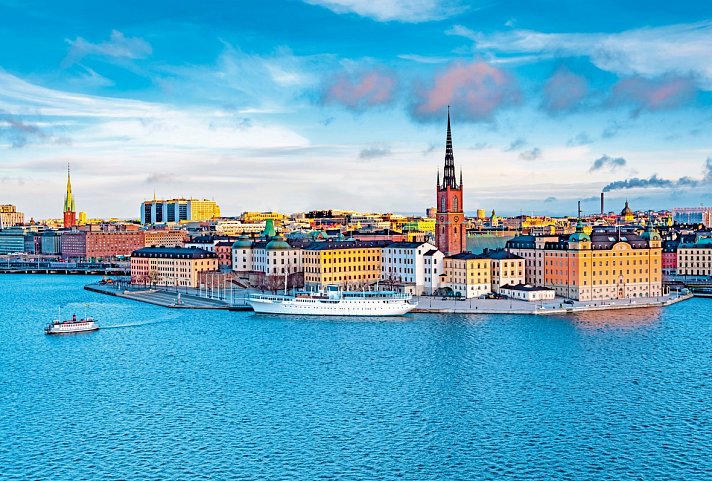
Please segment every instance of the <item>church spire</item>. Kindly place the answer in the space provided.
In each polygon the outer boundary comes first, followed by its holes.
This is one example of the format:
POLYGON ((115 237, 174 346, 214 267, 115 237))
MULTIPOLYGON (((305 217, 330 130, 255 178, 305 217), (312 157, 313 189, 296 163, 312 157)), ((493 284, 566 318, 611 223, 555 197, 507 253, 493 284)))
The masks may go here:
POLYGON ((73 197, 71 186, 70 166, 68 162, 67 171, 67 184, 65 197, 64 208, 64 212, 75 212, 75 201, 73 197))
POLYGON ((449 187, 453 189, 457 187, 456 184, 454 161, 454 155, 453 151, 451 130, 450 113, 450 109, 448 105, 448 115, 447 132, 446 143, 445 162, 443 182, 443 188, 449 187))

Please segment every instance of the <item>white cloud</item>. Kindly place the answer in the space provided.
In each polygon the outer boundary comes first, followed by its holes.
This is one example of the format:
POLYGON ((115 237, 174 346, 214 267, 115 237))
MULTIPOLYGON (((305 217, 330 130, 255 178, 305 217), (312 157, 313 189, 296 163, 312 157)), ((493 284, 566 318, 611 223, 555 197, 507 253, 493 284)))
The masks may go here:
POLYGON ((323 6, 339 14, 352 13, 379 21, 397 21, 409 23, 417 23, 444 19, 465 11, 465 7, 455 0, 446 1, 440 0, 304 0, 306 3, 323 6))
POLYGON ((473 41, 477 50, 491 51, 510 54, 534 54, 546 58, 551 57, 586 56, 600 69, 622 75, 657 76, 672 72, 683 75, 692 74, 700 77, 704 88, 712 90, 712 64, 706 60, 712 50, 712 19, 696 23, 670 25, 659 27, 648 27, 615 33, 548 33, 519 29, 489 35, 471 30, 461 25, 454 26, 447 33, 467 38, 473 41))
POLYGON ((214 103, 218 105, 228 105, 243 112, 282 112, 291 110, 308 100, 304 94, 311 88, 316 87, 321 80, 319 73, 338 64, 335 58, 329 55, 296 56, 287 48, 279 48, 272 52, 258 55, 246 52, 235 46, 225 43, 225 48, 214 65, 169 66, 160 68, 160 77, 156 82, 163 87, 167 97, 175 97, 177 102, 192 98, 214 103))
POLYGON ((222 110, 206 108, 182 108, 166 104, 70 93, 34 85, 9 74, 0 72, 0 109, 19 118, 28 117, 50 125, 61 125, 66 133, 73 141, 72 150, 89 149, 98 153, 143 148, 164 152, 169 150, 192 149, 245 149, 306 147, 310 144, 304 137, 283 126, 257 121, 246 121, 244 117, 236 117, 233 113, 222 110))
POLYGON ((69 53, 62 64, 66 67, 79 61, 84 57, 93 55, 107 58, 132 60, 145 58, 151 55, 152 51, 151 45, 143 39, 136 37, 127 37, 121 32, 115 30, 111 32, 109 40, 101 43, 92 43, 81 37, 78 37, 74 40, 65 39, 71 47, 69 53))

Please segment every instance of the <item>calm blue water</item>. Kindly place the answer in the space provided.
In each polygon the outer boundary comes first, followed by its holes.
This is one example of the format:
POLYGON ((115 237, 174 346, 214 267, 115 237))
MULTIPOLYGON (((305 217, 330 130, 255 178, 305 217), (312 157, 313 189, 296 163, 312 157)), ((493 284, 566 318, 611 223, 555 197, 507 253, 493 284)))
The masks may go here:
POLYGON ((712 300, 695 299, 663 310, 652 309, 568 317, 417 315, 395 321, 268 317, 253 314, 166 309, 83 291, 87 277, 4 275, 0 279, 0 479, 129 480, 258 479, 448 479, 683 480, 712 479, 712 300), (103 326, 99 332, 68 336, 44 336, 41 329, 62 304, 64 318, 74 311, 83 316, 85 303, 103 326))

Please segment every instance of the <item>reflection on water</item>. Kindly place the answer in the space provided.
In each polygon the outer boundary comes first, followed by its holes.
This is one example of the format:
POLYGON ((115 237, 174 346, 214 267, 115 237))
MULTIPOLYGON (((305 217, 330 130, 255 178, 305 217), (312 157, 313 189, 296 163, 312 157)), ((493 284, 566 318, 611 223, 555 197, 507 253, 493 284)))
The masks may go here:
POLYGON ((646 327, 656 324, 662 319, 662 308, 656 307, 651 308, 629 309, 621 309, 609 311, 596 311, 580 312, 567 316, 576 326, 585 329, 603 330, 608 329, 625 330, 646 327))

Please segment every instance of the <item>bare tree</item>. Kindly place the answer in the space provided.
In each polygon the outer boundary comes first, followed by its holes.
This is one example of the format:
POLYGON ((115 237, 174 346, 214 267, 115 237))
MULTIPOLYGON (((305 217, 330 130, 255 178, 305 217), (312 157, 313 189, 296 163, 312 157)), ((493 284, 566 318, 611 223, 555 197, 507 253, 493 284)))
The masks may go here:
POLYGON ((150 283, 152 287, 155 287, 158 282, 160 281, 160 277, 159 273, 155 270, 150 270, 147 276, 147 280, 149 284, 150 283))
POLYGON ((275 293, 284 286, 284 277, 275 275, 271 275, 266 277, 266 285, 267 289, 275 293))

